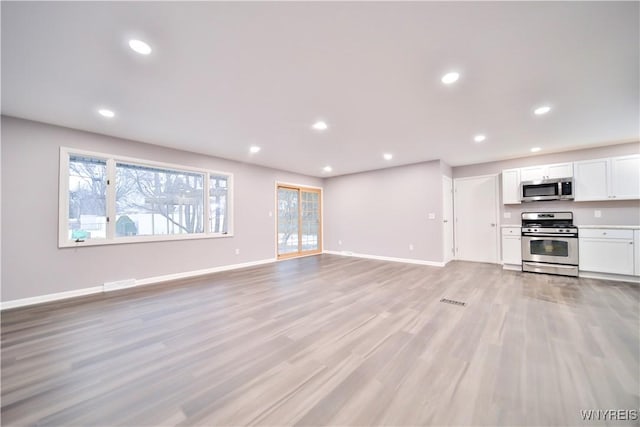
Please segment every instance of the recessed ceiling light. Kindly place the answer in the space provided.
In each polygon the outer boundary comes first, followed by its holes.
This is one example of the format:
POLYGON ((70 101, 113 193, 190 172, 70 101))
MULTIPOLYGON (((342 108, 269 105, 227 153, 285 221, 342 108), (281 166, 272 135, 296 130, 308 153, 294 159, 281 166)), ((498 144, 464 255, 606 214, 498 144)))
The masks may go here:
POLYGON ((332 167, 328 165, 324 167, 323 170, 325 172, 330 172, 332 171, 332 167))
POLYGON ((150 46, 145 42, 140 40, 134 39, 133 39, 129 41, 129 45, 131 49, 138 53, 143 55, 147 55, 151 53, 152 50, 150 46))
POLYGON ((451 84, 457 81, 460 77, 459 73, 455 72, 449 72, 442 77, 441 81, 445 84, 451 84))
POLYGON ((534 114, 537 115, 543 115, 548 113, 551 109, 551 107, 547 105, 542 106, 538 107, 534 110, 534 114))
POLYGON ((391 160, 393 157, 393 155, 389 153, 385 153, 384 155, 383 153, 383 158, 386 160, 391 160))
POLYGON ((251 146, 250 149, 249 149, 251 153, 258 153, 261 149, 261 147, 257 146, 251 146))
POLYGON ((478 143, 483 141, 486 140, 486 136, 481 134, 477 134, 479 135, 474 136, 474 141, 478 143))
POLYGON ((112 118, 116 115, 115 114, 112 110, 102 108, 104 109, 98 109, 98 113, 104 117, 108 118, 112 118))
POLYGON ((316 121, 312 126, 312 128, 319 131, 323 131, 327 129, 328 127, 327 123, 323 121, 316 121))
POLYGON ((541 148, 539 147, 534 147, 529 150, 532 152, 537 152, 541 151, 541 148))

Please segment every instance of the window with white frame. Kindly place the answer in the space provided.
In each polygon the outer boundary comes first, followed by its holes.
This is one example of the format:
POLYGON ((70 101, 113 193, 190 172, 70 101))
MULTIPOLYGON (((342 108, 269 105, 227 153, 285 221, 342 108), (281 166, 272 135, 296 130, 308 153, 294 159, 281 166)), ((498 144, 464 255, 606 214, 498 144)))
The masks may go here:
POLYGON ((67 231, 66 235, 68 240, 106 239, 106 220, 107 216, 106 205, 107 174, 106 160, 101 158, 76 155, 69 155, 68 160, 67 182, 68 186, 67 223, 67 231))
POLYGON ((231 190, 232 174, 211 171, 70 149, 61 148, 60 197, 61 216, 59 246, 88 245, 221 236, 231 234, 231 190))

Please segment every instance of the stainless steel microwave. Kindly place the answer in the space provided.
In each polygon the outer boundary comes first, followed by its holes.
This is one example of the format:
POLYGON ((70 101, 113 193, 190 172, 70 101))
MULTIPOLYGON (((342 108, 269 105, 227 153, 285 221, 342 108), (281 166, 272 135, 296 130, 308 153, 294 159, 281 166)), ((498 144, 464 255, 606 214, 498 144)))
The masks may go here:
POLYGON ((558 179, 548 179, 532 181, 523 181, 520 185, 520 198, 522 202, 546 201, 551 200, 574 200, 574 191, 573 178, 560 178, 558 179))

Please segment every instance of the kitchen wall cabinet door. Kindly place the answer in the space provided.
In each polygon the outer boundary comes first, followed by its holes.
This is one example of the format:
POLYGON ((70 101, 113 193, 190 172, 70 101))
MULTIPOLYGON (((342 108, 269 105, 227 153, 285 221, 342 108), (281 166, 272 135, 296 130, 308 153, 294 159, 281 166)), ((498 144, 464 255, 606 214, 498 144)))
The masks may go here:
POLYGON ((520 169, 510 169, 508 170, 502 170, 502 204, 521 204, 520 195, 520 169))
POLYGON ((545 166, 536 166, 532 167, 520 168, 520 175, 521 181, 529 181, 542 180, 546 172, 545 170, 545 166))
POLYGON ((616 157, 610 159, 610 196, 614 199, 640 199, 640 155, 616 157))
POLYGON ((551 179, 573 177, 573 163, 558 163, 560 164, 555 164, 536 166, 524 168, 521 168, 520 172, 521 176, 521 181, 529 181, 547 179, 551 179))
POLYGON ((579 247, 579 270, 585 271, 626 275, 634 275, 634 253, 633 230, 588 229, 590 230, 580 230, 579 247))
POLYGON ((503 264, 520 265, 522 264, 521 245, 521 231, 520 227, 504 227, 502 230, 502 260, 503 264))
POLYGON ((608 159, 598 159, 596 160, 582 161, 573 163, 575 167, 574 188, 575 201, 586 201, 609 200, 608 188, 609 164, 608 159))
POLYGON ((562 163, 560 164, 554 164, 546 166, 546 178, 550 179, 573 177, 574 173, 573 168, 573 163, 562 163))
POLYGON ((640 155, 626 156, 574 162, 575 177, 574 181, 575 191, 575 201, 627 200, 632 199, 640 199, 640 155))

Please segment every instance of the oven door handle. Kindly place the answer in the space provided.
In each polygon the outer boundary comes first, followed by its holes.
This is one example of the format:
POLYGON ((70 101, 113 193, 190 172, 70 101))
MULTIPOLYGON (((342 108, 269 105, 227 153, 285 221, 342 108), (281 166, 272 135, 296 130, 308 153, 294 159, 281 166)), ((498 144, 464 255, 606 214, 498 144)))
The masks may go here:
POLYGON ((551 237, 560 239, 563 238, 577 238, 578 236, 579 235, 573 233, 561 234, 553 234, 533 233, 522 233, 523 236, 530 237, 551 237))

